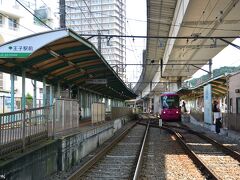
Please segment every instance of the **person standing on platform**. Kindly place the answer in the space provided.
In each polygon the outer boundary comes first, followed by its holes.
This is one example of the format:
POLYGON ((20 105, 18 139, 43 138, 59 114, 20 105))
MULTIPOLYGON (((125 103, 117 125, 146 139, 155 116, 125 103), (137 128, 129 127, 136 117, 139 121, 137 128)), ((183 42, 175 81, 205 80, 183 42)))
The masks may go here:
POLYGON ((187 112, 186 107, 185 101, 183 101, 182 104, 182 110, 185 114, 187 112))
POLYGON ((222 127, 221 118, 220 110, 219 105, 217 101, 214 101, 213 104, 213 111, 214 119, 215 129, 216 133, 220 133, 220 128, 222 127))

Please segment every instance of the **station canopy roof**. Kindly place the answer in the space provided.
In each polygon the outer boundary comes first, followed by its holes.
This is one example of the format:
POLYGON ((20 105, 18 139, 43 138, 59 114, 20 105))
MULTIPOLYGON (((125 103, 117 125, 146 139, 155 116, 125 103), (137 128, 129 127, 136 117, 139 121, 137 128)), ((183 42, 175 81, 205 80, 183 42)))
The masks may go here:
POLYGON ((211 84, 212 90, 212 96, 215 97, 219 97, 226 96, 227 94, 228 89, 227 84, 227 74, 223 74, 225 75, 221 75, 214 78, 209 79, 209 80, 198 84, 197 86, 193 87, 183 87, 180 89, 179 89, 177 93, 184 98, 188 98, 203 97, 204 93, 204 86, 208 85, 206 84, 211 84))
POLYGON ((61 29, 52 31, 40 33, 28 36, 11 41, 4 44, 0 45, 0 71, 21 76, 22 74, 22 70, 25 69, 26 77, 40 81, 45 77, 48 84, 57 84, 58 82, 63 86, 74 86, 101 94, 111 98, 123 99, 123 100, 135 98, 136 96, 125 84, 118 76, 94 46, 94 45, 87 40, 81 37, 73 31, 69 29, 61 29))

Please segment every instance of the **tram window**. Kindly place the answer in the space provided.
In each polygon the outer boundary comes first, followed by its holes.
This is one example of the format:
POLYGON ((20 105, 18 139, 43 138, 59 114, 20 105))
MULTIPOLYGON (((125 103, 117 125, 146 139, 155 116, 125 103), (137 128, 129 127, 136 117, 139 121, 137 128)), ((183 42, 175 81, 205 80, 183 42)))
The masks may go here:
POLYGON ((179 106, 179 97, 175 96, 163 96, 162 99, 162 104, 163 108, 170 108, 170 109, 174 108, 178 108, 179 106))

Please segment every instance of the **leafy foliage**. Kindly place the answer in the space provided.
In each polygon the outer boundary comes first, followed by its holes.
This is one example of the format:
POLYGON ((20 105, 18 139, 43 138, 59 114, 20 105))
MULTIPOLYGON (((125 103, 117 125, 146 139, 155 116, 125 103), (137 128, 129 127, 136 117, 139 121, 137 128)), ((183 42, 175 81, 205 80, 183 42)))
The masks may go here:
POLYGON ((33 99, 33 97, 28 93, 27 92, 26 99, 26 104, 28 107, 28 108, 32 107, 33 99))
MULTIPOLYGON (((222 67, 218 69, 213 70, 213 78, 224 74, 226 73, 230 73, 240 71, 240 66, 236 67, 233 67, 226 66, 222 67)), ((191 86, 189 87, 193 87, 199 84, 199 83, 207 81, 209 78, 208 74, 204 75, 199 78, 195 78, 188 81, 188 84, 191 86)))

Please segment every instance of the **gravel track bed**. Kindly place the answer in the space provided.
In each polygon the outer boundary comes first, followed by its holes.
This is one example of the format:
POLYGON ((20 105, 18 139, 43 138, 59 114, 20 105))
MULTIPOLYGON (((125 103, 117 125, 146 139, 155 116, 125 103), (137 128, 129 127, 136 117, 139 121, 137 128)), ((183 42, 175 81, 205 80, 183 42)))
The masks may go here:
POLYGON ((180 145, 173 136, 168 133, 167 131, 156 128, 151 128, 147 139, 146 146, 144 153, 142 171, 141 169, 140 179, 167 179, 165 180, 172 179, 190 179, 188 180, 197 179, 206 179, 197 168, 193 162, 184 151, 180 145))
POLYGON ((121 142, 120 142, 96 164, 79 179, 131 179, 129 178, 133 176, 133 170, 135 169, 136 161, 141 145, 141 141, 145 131, 146 126, 136 125, 121 142))
POLYGON ((239 153, 240 153, 240 141, 236 139, 232 139, 232 138, 227 136, 220 133, 221 134, 217 134, 213 132, 206 128, 192 124, 193 123, 183 123, 186 125, 191 128, 191 129, 196 131, 199 132, 203 132, 209 137, 226 146, 239 153))
POLYGON ((182 134, 184 139, 187 144, 200 159, 216 174, 219 178, 228 180, 231 179, 239 179, 240 177, 240 164, 238 161, 234 159, 230 156, 224 153, 221 149, 217 148, 208 142, 208 141, 204 140, 193 134, 191 134, 183 130, 175 129, 182 134))

